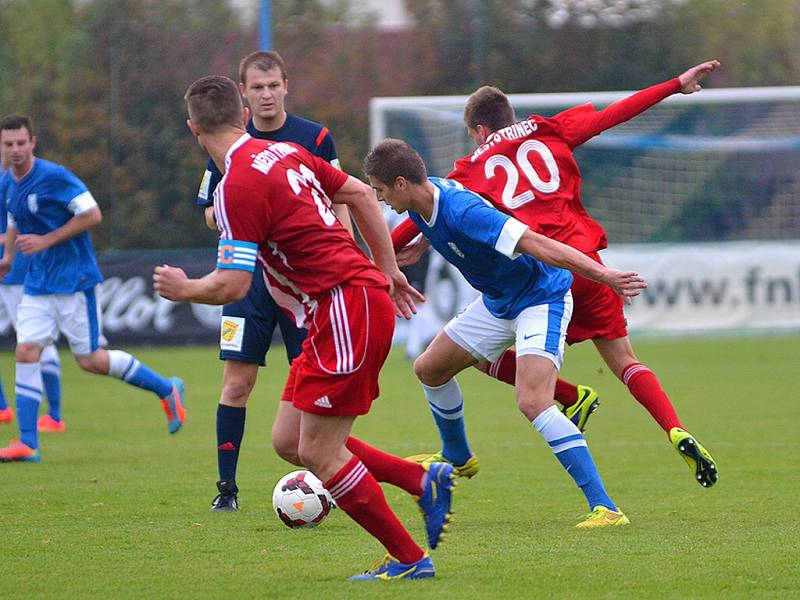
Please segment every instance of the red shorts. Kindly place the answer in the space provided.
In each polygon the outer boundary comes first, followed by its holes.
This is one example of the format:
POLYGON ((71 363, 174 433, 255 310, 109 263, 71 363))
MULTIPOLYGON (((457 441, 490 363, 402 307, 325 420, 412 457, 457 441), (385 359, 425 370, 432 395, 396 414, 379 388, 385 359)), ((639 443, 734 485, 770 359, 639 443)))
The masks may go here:
MULTIPOLYGON (((574 280, 571 288, 574 303, 572 317, 567 330, 566 342, 572 344, 595 338, 615 339, 627 336, 627 325, 623 310, 623 299, 608 286, 585 278, 573 272, 574 280)), ((594 260, 602 264, 602 260, 597 252, 585 254, 594 260)))
POLYGON ((301 354, 292 362, 282 398, 303 412, 334 416, 366 414, 379 394, 378 376, 391 347, 395 321, 394 305, 385 289, 374 287, 350 286, 336 286, 325 298, 320 299, 309 328, 309 334, 303 344, 301 354))

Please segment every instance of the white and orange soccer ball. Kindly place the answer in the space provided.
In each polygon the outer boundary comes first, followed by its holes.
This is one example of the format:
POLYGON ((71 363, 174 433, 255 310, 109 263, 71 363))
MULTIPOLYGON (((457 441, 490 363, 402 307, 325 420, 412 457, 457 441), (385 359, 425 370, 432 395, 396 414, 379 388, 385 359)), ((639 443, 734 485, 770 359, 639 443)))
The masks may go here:
POLYGON ((308 528, 318 526, 335 506, 329 493, 323 486, 321 481, 309 471, 299 470, 286 475, 278 481, 273 491, 273 507, 276 514, 284 524, 291 528, 308 528))

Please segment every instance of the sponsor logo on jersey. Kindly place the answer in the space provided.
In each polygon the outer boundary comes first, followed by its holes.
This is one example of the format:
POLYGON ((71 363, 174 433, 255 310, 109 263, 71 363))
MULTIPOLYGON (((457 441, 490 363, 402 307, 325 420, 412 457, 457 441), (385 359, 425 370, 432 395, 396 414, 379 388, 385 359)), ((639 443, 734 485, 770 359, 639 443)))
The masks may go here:
POLYGON ((458 256, 463 259, 465 258, 465 257, 464 253, 460 250, 456 244, 452 242, 448 242, 448 245, 453 252, 458 256))
POLYGON ((35 215, 38 211, 38 199, 37 194, 33 193, 28 195, 27 199, 28 211, 35 215))

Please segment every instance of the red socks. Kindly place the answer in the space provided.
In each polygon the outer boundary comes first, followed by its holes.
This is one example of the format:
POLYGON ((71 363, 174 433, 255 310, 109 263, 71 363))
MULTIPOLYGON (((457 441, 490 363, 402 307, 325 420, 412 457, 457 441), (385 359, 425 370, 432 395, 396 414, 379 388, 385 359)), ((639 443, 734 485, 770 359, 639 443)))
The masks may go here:
POLYGON ((423 550, 417 545, 389 507, 378 483, 357 456, 353 456, 336 474, 323 484, 341 509, 372 535, 380 541, 390 555, 402 563, 408 564, 420 560, 424 554, 423 550))
POLYGON ((558 379, 556 383, 554 395, 555 400, 560 403, 565 407, 574 405, 578 400, 578 393, 577 386, 565 380, 558 379))
POLYGON ((515 350, 507 350, 494 362, 489 363, 487 374, 494 378, 511 385, 515 385, 516 365, 516 354, 515 350))
POLYGON ((422 481, 426 472, 422 465, 408 461, 382 451, 358 439, 351 436, 346 442, 347 449, 361 460, 364 465, 377 481, 385 482, 400 488, 414 496, 421 496, 423 492, 422 481))
POLYGON ((667 433, 674 427, 682 427, 682 426, 668 397, 662 388, 657 378, 649 368, 640 363, 632 363, 622 370, 621 379, 638 402, 644 406, 659 425, 667 433))

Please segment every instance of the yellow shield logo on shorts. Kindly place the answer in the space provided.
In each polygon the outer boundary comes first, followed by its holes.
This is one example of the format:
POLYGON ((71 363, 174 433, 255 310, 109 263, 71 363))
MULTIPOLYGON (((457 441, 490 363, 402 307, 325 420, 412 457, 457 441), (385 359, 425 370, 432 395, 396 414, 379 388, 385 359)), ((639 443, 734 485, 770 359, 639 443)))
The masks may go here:
POLYGON ((223 322, 222 331, 222 337, 224 340, 229 342, 232 341, 239 327, 237 323, 227 320, 223 322))

